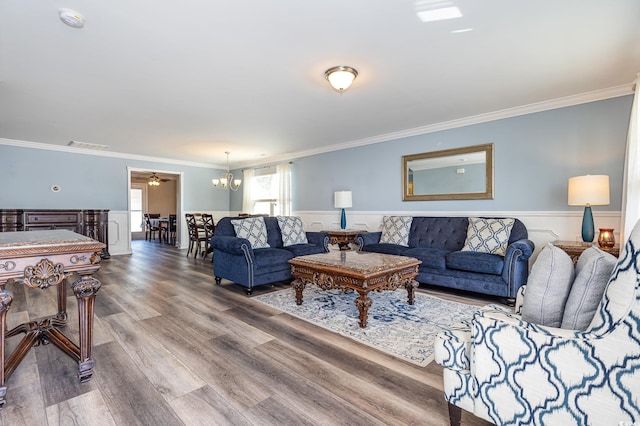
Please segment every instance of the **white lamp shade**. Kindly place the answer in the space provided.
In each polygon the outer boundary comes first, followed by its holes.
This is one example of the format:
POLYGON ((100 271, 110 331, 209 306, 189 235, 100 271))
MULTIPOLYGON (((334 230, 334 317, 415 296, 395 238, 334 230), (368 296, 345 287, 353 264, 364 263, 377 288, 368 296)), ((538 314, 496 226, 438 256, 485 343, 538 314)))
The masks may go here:
POLYGON ((609 180, 609 176, 605 175, 588 175, 569 178, 568 185, 568 205, 579 205, 583 206, 590 205, 609 205, 610 201, 609 180))
POLYGON ((352 208, 352 191, 338 191, 334 193, 334 204, 335 208, 352 208))

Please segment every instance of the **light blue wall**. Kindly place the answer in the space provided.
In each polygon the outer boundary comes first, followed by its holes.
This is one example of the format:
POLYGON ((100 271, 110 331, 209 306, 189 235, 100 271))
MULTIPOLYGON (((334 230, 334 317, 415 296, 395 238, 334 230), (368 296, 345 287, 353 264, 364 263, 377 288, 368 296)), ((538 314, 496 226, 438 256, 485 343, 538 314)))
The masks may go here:
POLYGON ((611 204, 597 209, 615 211, 621 210, 621 193, 625 147, 632 100, 632 95, 495 121, 296 159, 294 169, 295 192, 293 198, 295 211, 325 211, 333 209, 333 192, 340 190, 351 190, 353 194, 353 211, 467 211, 565 211, 583 208, 567 206, 567 181, 569 177, 588 174, 605 174, 610 176, 611 204), (402 202, 401 156, 405 155, 481 144, 494 143, 494 200, 414 201, 402 202))
POLYGON ((223 170, 117 158, 45 150, 4 145, 0 145, 0 181, 2 185, 0 192, 0 208, 98 209, 127 211, 128 192, 127 188, 128 176, 127 167, 184 173, 184 209, 188 211, 229 210, 229 198, 227 193, 215 190, 211 184, 211 179, 219 175, 223 170), (62 191, 55 193, 49 189, 54 184, 62 186, 62 191))
MULTIPOLYGON (((567 206, 567 181, 569 177, 587 174, 608 174, 611 182, 611 204, 598 210, 620 211, 624 155, 632 95, 600 101, 386 142, 295 159, 293 167, 293 189, 294 211, 333 211, 333 192, 339 190, 352 190, 354 211, 564 211, 582 208, 567 206), (401 157, 405 155, 494 142, 495 196, 493 200, 421 201, 402 202, 401 194, 401 157)), ((210 183, 211 178, 218 177, 223 170, 211 169, 0 145, 0 208, 89 208, 119 210, 127 210, 127 166, 152 170, 184 172, 184 208, 188 211, 242 211, 242 191, 231 192, 215 190, 210 183), (48 189, 54 184, 62 185, 63 190, 57 194, 48 189)))

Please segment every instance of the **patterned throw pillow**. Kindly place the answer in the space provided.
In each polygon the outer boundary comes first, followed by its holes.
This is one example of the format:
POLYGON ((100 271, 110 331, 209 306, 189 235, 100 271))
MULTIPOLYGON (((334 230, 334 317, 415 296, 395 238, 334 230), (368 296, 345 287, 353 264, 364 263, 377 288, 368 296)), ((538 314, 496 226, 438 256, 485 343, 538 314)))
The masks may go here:
POLYGON ((303 224, 301 218, 289 216, 277 216, 277 220, 281 231, 283 246, 285 247, 297 244, 304 244, 308 243, 306 233, 303 228, 303 224))
POLYGON ((264 248, 270 247, 267 241, 267 232, 265 223, 263 217, 256 217, 252 218, 231 220, 237 237, 244 238, 249 241, 253 249, 264 248))
POLYGON ((514 219, 502 218, 496 218, 490 219, 470 217, 468 227, 466 241, 461 251, 471 251, 487 253, 505 256, 511 231, 515 221, 514 219))
POLYGON ((409 234, 413 216, 383 216, 382 232, 381 237, 379 242, 381 243, 394 244, 408 247, 409 234))

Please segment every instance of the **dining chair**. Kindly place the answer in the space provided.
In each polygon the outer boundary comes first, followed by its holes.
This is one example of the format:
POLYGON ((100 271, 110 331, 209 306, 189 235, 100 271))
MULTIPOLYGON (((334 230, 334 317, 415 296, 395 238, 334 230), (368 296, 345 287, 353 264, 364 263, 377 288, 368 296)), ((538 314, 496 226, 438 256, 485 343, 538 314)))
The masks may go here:
MULTIPOLYGON (((202 254, 203 260, 209 253, 213 253, 213 249, 210 246, 210 241, 213 236, 215 232, 215 226, 213 216, 209 214, 203 213, 201 216, 203 226, 205 235, 205 249, 202 254)), ((213 261, 213 254, 212 256, 212 263, 213 261)))
POLYGON ((177 222, 177 215, 175 214, 170 214, 169 217, 169 240, 171 244, 175 246, 176 242, 177 222))
POLYGON ((159 231, 159 227, 157 226, 152 225, 151 221, 150 220, 150 214, 144 212, 143 217, 144 215, 145 227, 145 240, 154 240, 155 238, 155 232, 159 231))
POLYGON ((207 241, 206 236, 201 230, 198 226, 195 216, 192 214, 185 214, 189 235, 189 245, 187 253, 187 258, 191 252, 194 251, 194 259, 198 254, 200 252, 202 243, 207 241))

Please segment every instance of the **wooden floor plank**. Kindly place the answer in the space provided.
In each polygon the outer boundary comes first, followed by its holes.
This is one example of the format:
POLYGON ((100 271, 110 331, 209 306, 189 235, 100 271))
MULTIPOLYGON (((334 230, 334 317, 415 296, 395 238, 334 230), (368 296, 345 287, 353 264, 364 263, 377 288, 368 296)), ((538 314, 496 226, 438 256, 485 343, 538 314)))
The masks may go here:
POLYGON ((80 425, 103 426, 110 426, 116 424, 101 394, 97 389, 74 398, 68 399, 60 403, 48 406, 46 410, 47 416, 48 426, 80 425))
POLYGON ((99 390, 110 411, 115 423, 119 425, 182 425, 182 422, 163 397, 160 390, 156 388, 139 369, 118 343, 114 341, 94 348, 95 359, 100 360, 92 381, 99 390))
POLYGON ((193 426, 199 425, 203 426, 218 425, 251 426, 253 424, 226 401, 227 400, 209 386, 205 386, 188 394, 174 400, 170 404, 185 424, 193 426))
POLYGON ((133 361, 139 370, 143 373, 166 400, 170 401, 205 385, 203 381, 180 361, 156 339, 143 329, 139 323, 124 313, 107 317, 105 321, 111 328, 114 336, 120 345, 133 361))

